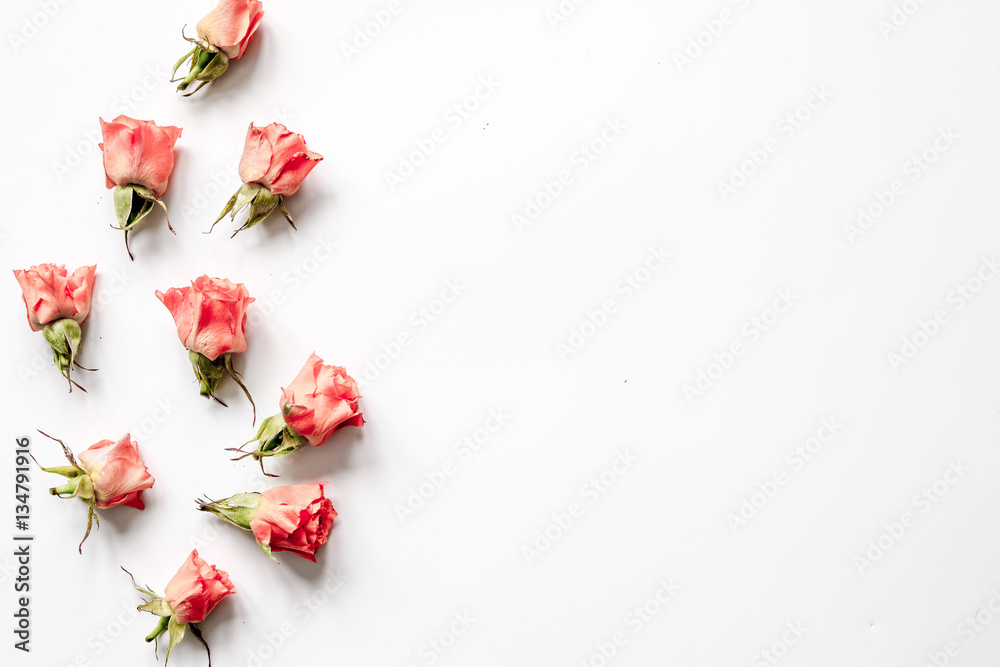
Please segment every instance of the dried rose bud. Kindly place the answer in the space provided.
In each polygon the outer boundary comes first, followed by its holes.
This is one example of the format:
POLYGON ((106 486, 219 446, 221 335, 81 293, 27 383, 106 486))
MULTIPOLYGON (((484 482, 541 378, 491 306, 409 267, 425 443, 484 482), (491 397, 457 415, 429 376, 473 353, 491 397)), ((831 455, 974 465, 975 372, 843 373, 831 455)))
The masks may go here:
POLYGON ((313 352, 299 373, 282 393, 280 404, 281 412, 264 420, 252 442, 257 443, 257 449, 248 452, 239 447, 229 450, 241 452, 240 459, 249 456, 262 463, 263 458, 287 455, 307 445, 319 446, 325 443, 335 431, 347 426, 362 426, 365 422, 358 406, 360 396, 356 382, 343 367, 325 365, 320 357, 313 352))
POLYGON ((329 531, 337 514, 330 500, 325 496, 323 487, 327 482, 310 484, 276 487, 262 493, 242 493, 217 501, 197 501, 201 510, 210 512, 232 524, 251 532, 266 555, 276 562, 271 552, 290 551, 316 563, 315 554, 318 548, 327 541, 329 531))
POLYGON ((61 444, 65 455, 70 465, 48 468, 38 465, 43 471, 61 475, 68 480, 63 486, 50 488, 50 493, 61 498, 80 498, 88 507, 88 520, 86 532, 78 550, 82 553, 82 545, 89 535, 93 523, 98 522, 94 509, 107 509, 122 505, 142 510, 144 505, 141 495, 143 490, 151 488, 155 482, 138 452, 138 445, 127 433, 116 442, 109 440, 102 440, 80 453, 78 463, 71 450, 60 440, 51 438, 61 444))
POLYGON ((96 270, 96 266, 84 266, 70 274, 64 266, 45 263, 25 270, 14 270, 14 275, 21 287, 30 327, 34 331, 41 331, 52 350, 57 367, 70 384, 70 392, 74 385, 85 391, 82 387, 71 379, 70 374, 73 367, 83 368, 76 360, 82 340, 82 324, 89 316, 96 270))
POLYGON ((177 90, 184 91, 193 81, 199 81, 199 86, 185 96, 192 95, 208 83, 222 76, 228 68, 231 61, 242 57, 263 16, 262 4, 257 0, 221 0, 215 8, 198 22, 196 29, 197 38, 183 38, 196 46, 180 59, 173 68, 172 77, 185 62, 190 61, 190 70, 182 80, 171 78, 172 82, 180 81, 177 90))
POLYGON ((158 624, 144 640, 158 643, 159 636, 166 632, 169 639, 165 660, 165 666, 173 648, 182 641, 188 628, 205 647, 211 664, 210 650, 197 624, 204 620, 217 604, 235 591, 227 573, 208 563, 199 556, 197 550, 193 550, 185 562, 166 586, 164 595, 160 596, 148 589, 136 585, 134 577, 128 571, 122 568, 129 575, 136 590, 149 598, 139 609, 160 617, 158 624))
POLYGON ((267 217, 275 208, 279 209, 291 226, 295 225, 285 206, 284 199, 298 191, 304 179, 324 157, 307 149, 303 136, 289 131, 283 124, 272 123, 263 128, 259 128, 250 123, 239 167, 239 173, 244 185, 231 197, 213 225, 229 214, 231 221, 243 208, 248 208, 247 220, 233 235, 253 226, 267 217))
POLYGON ((223 373, 227 373, 237 382, 253 406, 253 400, 232 364, 231 355, 246 351, 245 331, 247 306, 254 301, 242 283, 233 283, 225 279, 211 278, 206 275, 195 279, 190 287, 170 288, 165 293, 157 291, 156 295, 173 316, 179 339, 187 350, 196 376, 200 383, 200 394, 222 403, 215 394, 223 373))
MULTIPOLYGON (((162 208, 166 217, 167 209, 161 198, 165 192, 174 164, 173 147, 182 132, 181 128, 170 126, 158 126, 152 121, 137 120, 121 115, 109 123, 100 118, 103 138, 102 148, 107 188, 114 189, 114 205, 119 228, 125 232, 125 245, 131 259, 135 260, 128 243, 128 233, 152 210, 154 202, 162 208)), ((167 224, 170 231, 174 231, 167 217, 167 224)))

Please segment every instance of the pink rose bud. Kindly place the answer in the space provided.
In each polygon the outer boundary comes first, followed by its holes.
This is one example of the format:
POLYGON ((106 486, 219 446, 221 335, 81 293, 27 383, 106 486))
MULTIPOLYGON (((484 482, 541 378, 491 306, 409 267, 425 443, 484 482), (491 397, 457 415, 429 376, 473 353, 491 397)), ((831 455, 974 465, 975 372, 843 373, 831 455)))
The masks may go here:
POLYGON ((347 374, 343 367, 324 365, 323 360, 313 352, 299 373, 282 393, 280 404, 281 412, 263 421, 254 439, 248 442, 257 442, 257 450, 247 452, 241 448, 229 450, 243 453, 236 460, 250 456, 260 462, 263 470, 263 458, 271 456, 284 456, 306 445, 319 446, 325 443, 336 430, 346 426, 362 426, 365 422, 358 406, 359 393, 356 381, 347 374))
MULTIPOLYGON (((196 29, 197 38, 183 38, 196 46, 179 60, 173 68, 172 77, 184 63, 190 61, 190 71, 181 81, 176 90, 183 91, 194 81, 200 82, 199 86, 185 96, 192 95, 208 83, 222 76, 228 68, 230 61, 242 57, 263 16, 262 4, 257 0, 221 0, 215 8, 198 22, 196 29)), ((180 80, 173 77, 172 82, 180 80)))
POLYGON ((227 574, 199 557, 197 550, 193 550, 186 561, 168 583, 163 596, 159 596, 147 588, 138 586, 130 573, 122 568, 129 575, 136 590, 149 598, 139 609, 160 617, 158 624, 146 638, 147 643, 157 641, 160 635, 167 631, 169 639, 165 661, 166 666, 173 648, 182 641, 188 628, 205 647, 209 655, 209 666, 211 662, 210 650, 197 624, 204 620, 220 601, 236 592, 227 574))
POLYGON ((325 497, 323 486, 326 482, 310 484, 277 487, 261 493, 250 493, 238 494, 219 501, 198 501, 200 510, 210 512, 232 524, 251 532, 266 555, 276 562, 271 552, 290 551, 316 563, 315 554, 318 548, 327 541, 329 532, 337 513, 329 499, 325 497))
POLYGON ((244 184, 229 200, 213 225, 218 223, 228 213, 232 221, 242 209, 249 207, 247 220, 233 235, 251 227, 264 219, 277 207, 294 229, 295 225, 284 204, 284 198, 293 194, 298 190, 305 178, 323 157, 317 153, 308 150, 302 135, 290 132, 284 125, 273 123, 263 128, 259 128, 250 123, 239 167, 240 176, 244 184))
POLYGON ((206 275, 193 281, 190 287, 171 288, 165 293, 157 291, 155 294, 173 316, 179 339, 187 350, 196 376, 200 383, 200 394, 222 403, 214 394, 225 371, 239 384, 253 406, 253 400, 232 364, 231 355, 246 351, 245 331, 247 306, 254 301, 242 283, 233 283, 225 279, 211 278, 206 275))
MULTIPOLYGON (((117 442, 102 440, 80 453, 78 462, 69 448, 60 440, 52 439, 59 442, 70 465, 48 468, 38 466, 44 471, 61 475, 69 480, 64 485, 50 489, 50 494, 65 498, 80 498, 88 507, 88 520, 86 532, 78 548, 82 554, 82 545, 89 535, 93 523, 98 522, 94 509, 106 509, 123 505, 142 510, 144 505, 141 495, 143 490, 151 488, 155 481, 139 455, 137 443, 127 433, 117 442)), ((52 437, 40 431, 46 437, 52 437)))
POLYGON ((84 266, 69 274, 64 265, 42 264, 23 270, 14 270, 14 275, 21 287, 30 327, 34 331, 42 331, 46 341, 50 344, 57 367, 70 384, 70 392, 74 386, 84 389, 69 377, 73 366, 83 368, 76 360, 82 340, 82 324, 89 315, 96 270, 96 266, 84 266))
MULTIPOLYGON (((100 118, 103 137, 102 149, 107 188, 114 189, 114 202, 119 228, 125 232, 125 242, 130 258, 134 259, 128 245, 128 235, 132 228, 152 210, 154 203, 162 207, 166 217, 167 209, 161 198, 165 191, 174 165, 173 147, 182 132, 181 128, 169 126, 159 127, 154 122, 137 120, 121 115, 109 123, 100 118)), ((167 217, 168 229, 174 231, 167 217)))

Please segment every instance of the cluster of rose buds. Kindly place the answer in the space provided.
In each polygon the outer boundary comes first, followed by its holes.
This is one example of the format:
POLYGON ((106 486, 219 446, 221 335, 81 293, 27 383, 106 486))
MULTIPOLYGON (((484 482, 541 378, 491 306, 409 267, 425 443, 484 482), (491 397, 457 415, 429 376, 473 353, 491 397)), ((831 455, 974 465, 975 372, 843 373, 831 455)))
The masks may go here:
MULTIPOLYGON (((130 258, 134 260, 129 244, 129 234, 156 204, 162 208, 170 231, 176 233, 170 224, 166 204, 162 201, 174 164, 174 145, 183 132, 181 128, 157 125, 152 121, 138 120, 122 115, 109 122, 100 119, 103 137, 102 148, 107 188, 114 190, 113 197, 118 226, 125 234, 125 246, 130 258)), ((305 178, 323 158, 320 154, 309 150, 302 135, 290 131, 281 123, 272 123, 262 128, 250 123, 238 172, 244 184, 229 200, 209 231, 228 213, 232 221, 241 210, 248 209, 246 221, 233 235, 262 221, 277 207, 294 230, 295 225, 286 207, 285 199, 297 192, 305 178)))
MULTIPOLYGON (((201 395, 225 405, 217 396, 223 376, 228 375, 239 385, 251 404, 256 425, 256 406, 233 357, 246 351, 247 308, 255 301, 243 283, 202 275, 186 286, 154 292, 173 318, 179 340, 186 349, 201 395)), ((264 458, 285 456, 308 445, 319 447, 342 427, 364 425, 357 383, 343 367, 327 365, 314 352, 288 386, 282 388, 278 413, 264 420, 253 439, 233 451, 259 462, 264 475, 264 458)), ((157 207, 161 208, 169 231, 175 234, 164 199, 175 164, 175 145, 182 135, 182 128, 119 115, 109 122, 100 117, 102 158, 107 188, 112 190, 115 216, 131 261, 130 233, 157 207)), ((251 533, 262 552, 277 563, 274 553, 291 552, 315 563, 318 549, 326 543, 338 514, 324 489, 327 481, 235 494, 220 500, 198 499, 197 507, 251 533)), ((243 185, 233 194, 207 232, 228 215, 232 222, 244 210, 247 218, 232 234, 254 227, 277 209, 296 230, 286 203, 324 156, 308 149, 304 137, 275 122, 262 127, 250 123, 238 169, 243 185)), ((102 440, 75 454, 64 442, 38 431, 61 445, 67 464, 40 468, 65 479, 49 493, 63 499, 79 499, 87 508, 86 530, 78 546, 79 554, 103 512, 121 505, 144 511, 143 493, 153 488, 155 480, 139 453, 139 445, 127 432, 116 441, 102 440)), ((64 265, 42 264, 13 272, 21 288, 30 328, 42 332, 52 351, 56 366, 72 388, 82 388, 70 375, 74 367, 86 370, 78 361, 94 288, 97 266, 83 266, 70 273, 64 265)), ((135 589, 145 597, 139 610, 158 616, 157 625, 146 638, 158 653, 160 637, 166 633, 166 664, 174 648, 190 633, 211 653, 199 625, 216 606, 236 590, 225 571, 205 561, 193 550, 159 596, 127 572, 135 589)), ((265 13, 259 0, 223 0, 197 23, 194 38, 180 33, 193 46, 173 67, 177 88, 188 97, 223 75, 233 62, 243 57, 265 13)))
MULTIPOLYGON (((119 229, 124 232, 126 249, 130 258, 134 260, 129 244, 129 233, 157 204, 168 214, 163 199, 174 164, 174 146, 183 129, 120 115, 109 123, 100 118, 103 140, 101 144, 107 188, 114 190, 113 200, 119 229)), ((248 209, 247 220, 233 235, 257 224, 278 208, 291 226, 296 228, 283 200, 296 192, 308 174, 323 157, 307 149, 303 135, 290 132, 284 125, 274 122, 260 129, 251 122, 239 166, 239 172, 243 185, 226 204, 216 223, 228 213, 232 220, 242 209, 248 209)), ((174 65, 173 76, 185 62, 191 63, 188 74, 179 80, 178 91, 185 91, 195 80, 200 84, 186 95, 192 94, 227 71, 230 62, 243 56, 263 17, 262 3, 257 0, 221 0, 215 8, 197 23, 195 38, 184 37, 194 47, 174 65)), ((174 232, 167 216, 167 227, 174 232)))

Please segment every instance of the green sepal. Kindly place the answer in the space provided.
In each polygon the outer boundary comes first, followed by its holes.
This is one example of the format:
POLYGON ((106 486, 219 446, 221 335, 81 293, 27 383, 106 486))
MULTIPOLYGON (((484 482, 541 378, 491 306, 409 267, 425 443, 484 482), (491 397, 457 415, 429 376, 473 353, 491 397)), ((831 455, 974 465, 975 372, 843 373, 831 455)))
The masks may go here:
POLYGON ((262 542, 258 541, 258 545, 266 556, 271 560, 276 563, 280 564, 278 560, 273 556, 272 551, 269 545, 262 542))
POLYGON ((269 216, 278 207, 294 229, 294 224, 284 205, 282 196, 271 193, 266 187, 258 183, 246 183, 228 200, 226 205, 213 224, 212 228, 228 214, 231 220, 235 220, 236 215, 249 206, 246 222, 234 232, 232 236, 257 224, 269 216))
POLYGON ((228 56, 213 46, 200 40, 188 39, 196 45, 193 50, 180 59, 176 64, 171 77, 183 63, 190 60, 191 64, 189 72, 180 82, 177 88, 178 91, 185 91, 191 83, 197 81, 201 84, 185 96, 191 95, 199 90, 206 84, 222 76, 228 68, 229 64, 228 56))
POLYGON ((115 186, 113 193, 115 210, 119 229, 125 232, 125 245, 130 258, 135 259, 129 247, 128 234, 152 209, 154 204, 158 205, 163 209, 168 228, 171 232, 176 234, 170 222, 167 207, 151 189, 136 184, 121 186, 115 186))
POLYGON ((134 184, 130 186, 133 190, 135 194, 139 196, 144 201, 143 208, 147 207, 151 208, 154 203, 160 206, 163 210, 165 218, 168 228, 172 233, 176 234, 169 220, 168 209, 162 200, 158 198, 156 194, 149 188, 134 184))
POLYGON ((120 568, 129 576, 132 584, 135 589, 139 592, 154 599, 158 599, 162 597, 153 592, 149 589, 141 587, 137 584, 133 575, 127 570, 123 567, 120 568))
POLYGON ((202 70, 200 74, 195 78, 200 81, 210 82, 222 76, 227 71, 229 64, 229 58, 223 52, 219 51, 214 56, 202 70))
POLYGON ((174 78, 178 69, 180 68, 183 63, 191 59, 198 47, 194 47, 193 49, 179 59, 175 64, 171 72, 171 81, 177 81, 174 78))
POLYGON ((94 523, 100 524, 95 513, 96 495, 92 479, 79 465, 70 449, 62 441, 39 430, 40 434, 59 443, 62 447, 65 456, 71 465, 48 468, 41 466, 35 458, 31 455, 36 464, 44 471, 65 476, 69 481, 62 486, 49 488, 50 494, 55 495, 65 499, 79 497, 88 507, 88 521, 85 534, 78 547, 78 551, 82 554, 82 545, 88 537, 94 523))
MULTIPOLYGON (((226 205, 213 223, 212 228, 224 217, 233 210, 233 208, 236 203, 238 198, 243 191, 242 187, 228 200, 226 205)), ((231 215, 235 216, 235 212, 231 215)), ((210 233, 211 229, 207 232, 210 233)))
POLYGON ((252 532, 250 523, 256 515, 262 496, 259 492, 237 494, 218 501, 198 501, 199 509, 213 514, 233 525, 252 532))
POLYGON ((285 205, 283 196, 279 196, 279 205, 280 211, 292 228, 297 231, 297 228, 285 205))
POLYGON ((267 217, 279 205, 280 199, 280 195, 273 194, 265 188, 261 187, 252 202, 248 214, 247 220, 242 227, 238 231, 252 227, 267 217))
POLYGON ((211 667, 211 653, 210 648, 207 642, 204 638, 197 623, 189 623, 188 626, 193 636, 203 645, 206 650, 208 658, 208 667, 211 667))
POLYGON ((277 414, 264 420, 256 436, 239 448, 228 448, 228 450, 241 454, 232 460, 240 460, 249 456, 260 463, 261 470, 266 477, 277 477, 275 475, 265 472, 263 462, 265 458, 285 456, 309 444, 307 440, 286 424, 281 414, 277 414), (248 451, 243 448, 254 442, 259 443, 255 450, 248 451))
POLYGON ((45 325, 43 329, 43 335, 52 350, 54 360, 62 375, 69 380, 71 369, 74 363, 82 341, 82 330, 79 324, 74 320, 67 317, 45 325))
POLYGON ((231 220, 235 220, 235 215, 251 204, 261 189, 264 189, 262 185, 254 183, 245 183, 236 193, 236 200, 234 208, 230 215, 231 220))
POLYGON ((151 211, 156 198, 150 190, 141 186, 133 185, 119 186, 114 187, 113 194, 116 217, 120 229, 126 231, 133 227, 151 211), (145 191, 149 196, 144 195, 140 190, 145 191))
POLYGON ((225 359, 222 354, 214 361, 195 351, 191 350, 189 356, 196 378, 200 384, 200 393, 202 396, 214 398, 220 381, 225 370, 225 359))
POLYGON ((170 619, 169 615, 168 617, 160 617, 156 626, 145 638, 145 642, 156 642, 161 634, 167 631, 170 619))
POLYGON ((252 451, 247 451, 242 448, 232 448, 228 451, 237 451, 243 454, 235 460, 249 456, 258 461, 266 457, 278 457, 287 455, 309 444, 306 438, 300 435, 285 422, 281 413, 265 419, 254 438, 248 441, 244 446, 256 442, 258 447, 252 451))
POLYGON ((173 612, 167 602, 161 598, 156 598, 138 607, 138 611, 145 611, 160 617, 167 617, 172 616, 173 612))
POLYGON ((70 464, 69 466, 62 466, 47 468, 38 463, 33 454, 29 454, 41 470, 63 476, 69 479, 75 478, 81 475, 86 475, 86 471, 83 470, 77 462, 73 453, 64 442, 47 434, 39 430, 38 432, 44 436, 59 443, 61 445, 65 457, 70 464))
POLYGON ((226 205, 214 222, 209 232, 210 233, 216 224, 220 221, 228 214, 231 220, 234 220, 237 214, 252 203, 260 190, 265 189, 262 185, 254 183, 244 183, 228 201, 226 205))
POLYGON ((236 371, 233 365, 231 353, 227 353, 223 355, 224 365, 224 369, 243 391, 252 406, 253 412, 253 419, 252 424, 256 424, 256 409, 255 404, 249 391, 243 382, 241 374, 236 371))
POLYGON ((173 648, 183 640, 187 624, 178 624, 174 616, 170 616, 168 623, 169 642, 165 658, 164 666, 169 661, 169 656, 173 648))
POLYGON ((96 523, 99 528, 99 521, 95 512, 96 504, 96 495, 93 486, 92 478, 88 475, 84 475, 79 478, 80 482, 73 497, 80 497, 88 506, 88 517, 86 531, 78 546, 78 551, 82 556, 82 546, 89 536, 93 525, 96 523))
POLYGON ((49 491, 51 495, 55 495, 63 499, 79 498, 86 503, 90 503, 94 501, 95 495, 92 478, 87 474, 78 474, 67 481, 63 486, 51 488, 49 491))
POLYGON ((60 475, 69 479, 72 479, 82 474, 79 469, 72 466, 60 466, 48 468, 41 466, 39 466, 42 471, 60 475))

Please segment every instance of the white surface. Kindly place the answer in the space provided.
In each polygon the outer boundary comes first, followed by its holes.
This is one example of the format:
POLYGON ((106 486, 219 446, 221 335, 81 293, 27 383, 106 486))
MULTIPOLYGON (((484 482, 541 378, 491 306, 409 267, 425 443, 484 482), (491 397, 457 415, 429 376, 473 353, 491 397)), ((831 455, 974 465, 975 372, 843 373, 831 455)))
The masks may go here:
MULTIPOLYGON (((4 443, 40 427, 79 449, 131 429, 157 481, 143 511, 113 509, 77 556, 85 507, 46 495, 55 477, 33 473, 33 653, 24 655, 3 642, 4 665, 155 665, 144 638, 155 619, 129 612, 139 602, 119 564, 160 590, 193 546, 230 573, 238 591, 203 626, 218 667, 272 664, 443 665, 600 665, 597 644, 627 638, 608 665, 760 665, 772 644, 786 665, 920 665, 954 641, 952 665, 992 665, 1000 654, 1000 620, 987 606, 1000 583, 998 279, 961 307, 951 292, 1000 251, 996 186, 1000 7, 988 1, 928 2, 888 39, 878 29, 893 13, 892 2, 584 2, 554 29, 545 16, 558 2, 403 1, 389 25, 349 62, 340 47, 386 3, 265 2, 264 22, 248 53, 220 82, 185 100, 160 78, 186 48, 179 35, 211 8, 211 1, 120 2, 66 2, 17 50, 9 42, 45 2, 14 2, 3 5, 6 137, 1 167, 4 443), (256 299, 241 367, 263 417, 276 412, 279 393, 312 351, 358 375, 401 333, 412 341, 364 390, 365 425, 272 466, 284 483, 325 480, 340 516, 317 566, 287 554, 274 566, 242 532, 195 511, 192 499, 268 487, 251 465, 232 463, 224 449, 251 438, 250 409, 231 382, 222 391, 228 410, 201 398, 168 314, 152 294, 205 273, 243 281, 256 299), (133 236, 134 264, 126 257, 95 145, 98 121, 122 113, 184 127, 167 201, 177 237, 154 212, 133 236), (298 233, 276 216, 231 241, 229 223, 202 235, 238 184, 235 168, 248 124, 282 120, 326 158, 289 202, 298 233), (82 362, 100 371, 80 376, 90 393, 67 394, 41 336, 29 332, 11 269, 47 261, 98 265, 97 304, 86 331, 82 362), (383 176, 438 127, 446 139, 403 185, 391 191, 383 176), (851 244, 844 228, 897 178, 906 188, 882 218, 851 244), (565 169, 573 182, 520 234, 510 217, 565 169), (909 363, 894 371, 887 356, 941 308, 949 319, 909 363), (746 347, 720 380, 692 404, 682 390, 735 341, 746 347), (726 202, 716 185, 771 137, 777 152, 726 202), (584 514, 530 565, 521 550, 575 501, 584 514), (673 56, 726 8, 734 21, 682 72, 673 56), (449 460, 457 471, 403 524, 395 506, 449 460), (555 348, 610 298, 617 311, 565 362, 555 348), (860 572, 855 559, 906 511, 916 520, 878 562, 860 572), (738 532, 726 517, 780 471, 787 483, 738 532), (835 438, 799 470, 788 453, 816 433, 825 418, 843 424, 835 438), (673 257, 629 298, 615 285, 644 262, 652 246, 673 257), (959 138, 914 182, 905 164, 949 127, 959 138), (576 151, 612 119, 628 126, 584 172, 576 151), (498 408, 510 418, 469 461, 454 450, 498 408), (753 341, 743 327, 773 302, 780 289, 794 295, 794 305, 753 341), (637 459, 595 503, 588 481, 611 464, 620 451, 637 459), (809 99, 814 86, 833 94, 794 134, 777 123, 809 99), (500 83, 465 121, 451 122, 448 109, 476 91, 481 76, 500 83), (626 615, 657 593, 662 578, 681 589, 642 625, 626 615), (914 497, 948 471, 951 461, 969 468, 937 503, 914 497), (465 286, 460 297, 426 327, 421 316, 453 279, 465 286), (428 647, 466 611, 475 622, 443 655, 428 647), (313 612, 302 602, 339 572, 348 578, 313 612), (277 652, 260 647, 288 621, 277 652)), ((4 617, 13 612, 10 548, 2 548, 4 617)), ((189 640, 172 656, 178 665, 205 665, 200 645, 189 640)), ((59 460, 58 446, 34 434, 31 448, 43 463, 59 460)), ((13 515, 12 480, 3 482, 0 518, 13 515)))

